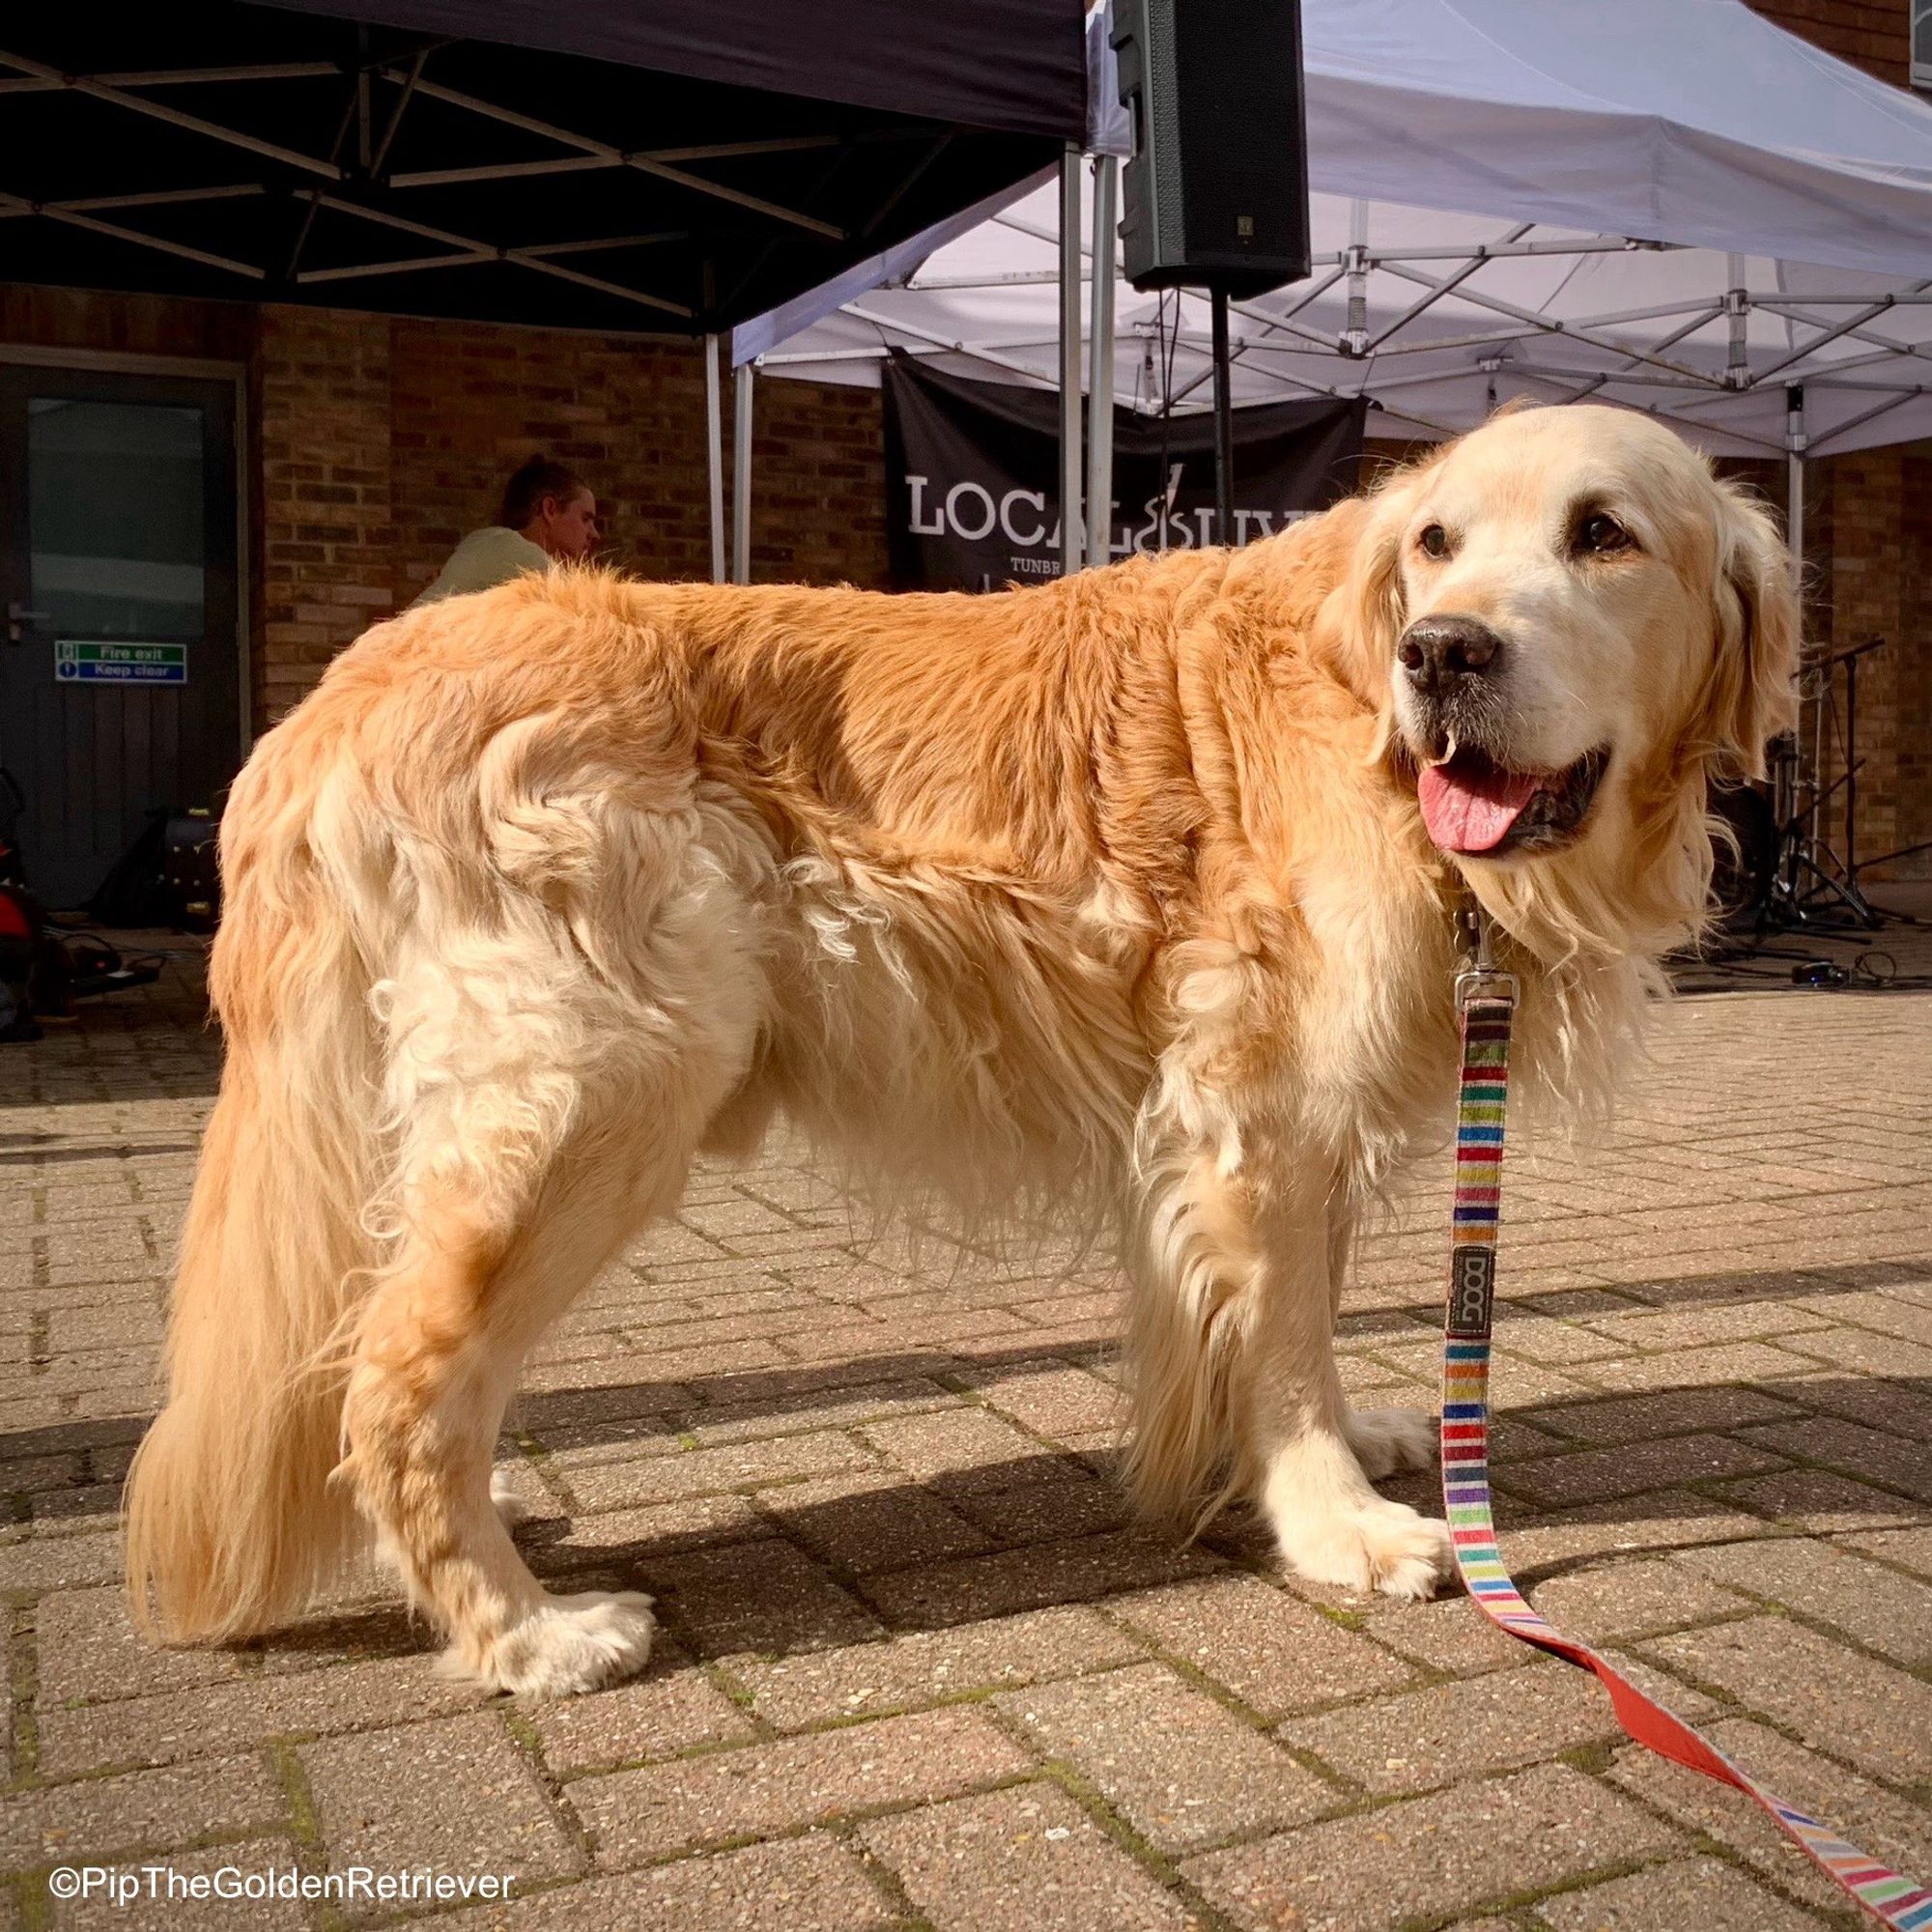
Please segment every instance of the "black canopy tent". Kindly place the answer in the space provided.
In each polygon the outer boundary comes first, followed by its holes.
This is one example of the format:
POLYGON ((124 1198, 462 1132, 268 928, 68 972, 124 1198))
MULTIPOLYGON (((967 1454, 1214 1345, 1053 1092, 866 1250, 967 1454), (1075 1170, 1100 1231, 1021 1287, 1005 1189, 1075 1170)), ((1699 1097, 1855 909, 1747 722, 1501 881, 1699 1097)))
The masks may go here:
POLYGON ((582 0, 567 9, 482 0, 328 0, 299 8, 218 1, 179 7, 19 10, 0 27, 0 241, 8 279, 577 327, 711 332, 757 313, 1049 163, 1086 128, 1084 54, 1078 0, 977 0, 974 6, 848 0, 804 15, 781 0, 582 0))
MULTIPOLYGON (((839 0, 807 11, 781 0, 575 0, 566 8, 502 0, 313 0, 303 6, 192 0, 185 6, 14 9, 0 25, 0 272, 7 280, 584 328, 714 335, 1042 169, 1085 135, 1087 83, 1080 0, 839 0)), ((716 358, 711 355, 714 550, 722 542, 716 358)))

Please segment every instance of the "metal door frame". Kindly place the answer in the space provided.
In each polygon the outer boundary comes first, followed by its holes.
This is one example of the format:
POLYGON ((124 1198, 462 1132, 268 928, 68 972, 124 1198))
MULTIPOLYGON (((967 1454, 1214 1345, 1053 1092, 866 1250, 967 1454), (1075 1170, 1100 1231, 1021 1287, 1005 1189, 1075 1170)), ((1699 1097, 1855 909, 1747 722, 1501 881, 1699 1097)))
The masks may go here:
POLYGON ((253 561, 249 548, 249 501, 253 480, 248 465, 250 444, 247 365, 237 361, 144 354, 64 349, 0 342, 0 364, 85 374, 114 374, 227 383, 233 387, 236 523, 236 643, 238 675, 239 758, 246 760, 254 741, 250 592, 253 561))

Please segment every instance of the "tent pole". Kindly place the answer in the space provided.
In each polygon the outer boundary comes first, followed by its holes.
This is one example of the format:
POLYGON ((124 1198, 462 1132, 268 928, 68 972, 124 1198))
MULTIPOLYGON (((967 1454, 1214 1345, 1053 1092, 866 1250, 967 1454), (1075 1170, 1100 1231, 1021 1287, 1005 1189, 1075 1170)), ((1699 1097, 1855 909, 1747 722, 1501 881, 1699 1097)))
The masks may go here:
POLYGON ((709 521, 711 552, 711 582, 725 582, 725 532, 724 499, 724 463, 718 335, 707 333, 702 338, 705 371, 709 521))
POLYGON ((1115 267, 1116 207, 1119 162, 1115 157, 1101 156, 1094 160, 1094 197, 1091 251, 1092 295, 1087 473, 1087 562, 1090 567, 1102 567, 1110 561, 1112 527, 1115 364, 1115 267))
POLYGON ((1060 385, 1061 407, 1060 448, 1061 550, 1062 575, 1070 576, 1081 568, 1081 348, 1080 154, 1070 145, 1062 157, 1060 188, 1060 385))
POLYGON ((732 478, 732 539, 731 581, 742 585, 750 582, 752 486, 752 446, 754 366, 747 361, 736 370, 732 478))

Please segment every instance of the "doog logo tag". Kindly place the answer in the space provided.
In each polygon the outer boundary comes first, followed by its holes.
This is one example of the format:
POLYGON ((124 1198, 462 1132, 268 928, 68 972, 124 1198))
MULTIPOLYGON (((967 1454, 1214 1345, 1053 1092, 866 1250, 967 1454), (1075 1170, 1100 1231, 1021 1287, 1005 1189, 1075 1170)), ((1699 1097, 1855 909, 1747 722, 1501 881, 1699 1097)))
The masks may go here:
POLYGON ((1479 1339, 1489 1336, 1491 1325, 1494 1256, 1491 1247, 1476 1245, 1459 1245, 1453 1248, 1448 1326, 1451 1333, 1460 1338, 1479 1339))

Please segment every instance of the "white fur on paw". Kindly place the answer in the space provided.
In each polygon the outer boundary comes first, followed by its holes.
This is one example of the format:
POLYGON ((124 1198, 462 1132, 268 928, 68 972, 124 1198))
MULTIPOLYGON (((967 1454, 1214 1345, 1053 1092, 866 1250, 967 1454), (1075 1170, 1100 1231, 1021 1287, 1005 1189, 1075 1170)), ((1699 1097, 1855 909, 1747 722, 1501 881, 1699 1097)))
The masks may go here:
POLYGON ((1422 1517, 1408 1506, 1378 1499, 1375 1503, 1338 1508, 1331 1514, 1276 1526, 1283 1554, 1292 1568, 1312 1581, 1410 1600, 1432 1598, 1439 1581, 1455 1573, 1453 1550, 1447 1523, 1422 1517))
POLYGON ((501 1470, 493 1470, 490 1486, 490 1499, 504 1528, 512 1531, 531 1516, 531 1505, 514 1491, 508 1472, 501 1470))
POLYGON ((1347 1441, 1370 1481, 1378 1481, 1400 1470, 1431 1468, 1437 1453, 1437 1418, 1432 1412, 1404 1408, 1372 1408, 1349 1410, 1344 1425, 1347 1441))
POLYGON ((545 1696, 565 1696, 613 1684, 642 1669, 648 1659, 655 1628, 650 1597, 640 1593, 587 1592, 548 1597, 534 1610, 495 1640, 480 1662, 459 1666, 496 1690, 545 1696))

